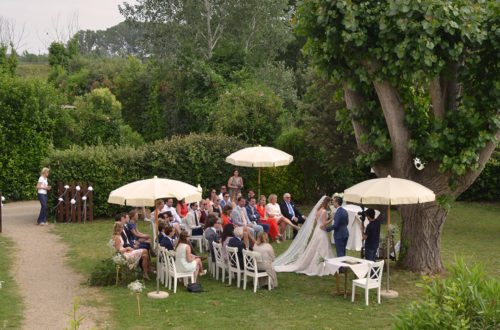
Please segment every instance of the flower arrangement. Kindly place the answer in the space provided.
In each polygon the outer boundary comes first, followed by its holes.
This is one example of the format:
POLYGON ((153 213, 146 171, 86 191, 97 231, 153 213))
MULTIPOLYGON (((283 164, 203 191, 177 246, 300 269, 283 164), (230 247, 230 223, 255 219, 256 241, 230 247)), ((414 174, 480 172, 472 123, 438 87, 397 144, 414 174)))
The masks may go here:
POLYGON ((131 282, 127 287, 132 291, 132 295, 134 292, 136 295, 137 302, 138 306, 138 315, 141 316, 140 301, 140 292, 141 292, 145 289, 145 285, 141 282, 139 280, 135 280, 137 281, 131 282))
POLYGON ((113 254, 114 253, 116 252, 115 243, 113 239, 110 239, 106 245, 107 245, 110 250, 112 250, 113 254))
POLYGON ((325 264, 326 260, 323 256, 320 256, 318 259, 318 264, 322 264, 321 263, 325 264))
POLYGON ((344 194, 345 193, 340 193, 336 192, 332 195, 332 199, 335 197, 339 197, 343 198, 344 194))
POLYGON ((420 171, 424 169, 425 167, 425 163, 418 158, 414 158, 414 165, 416 169, 420 171))
POLYGON ((115 286, 118 286, 119 279, 119 275, 120 267, 127 264, 127 260, 120 254, 116 254, 112 259, 115 265, 116 269, 116 273, 115 286))

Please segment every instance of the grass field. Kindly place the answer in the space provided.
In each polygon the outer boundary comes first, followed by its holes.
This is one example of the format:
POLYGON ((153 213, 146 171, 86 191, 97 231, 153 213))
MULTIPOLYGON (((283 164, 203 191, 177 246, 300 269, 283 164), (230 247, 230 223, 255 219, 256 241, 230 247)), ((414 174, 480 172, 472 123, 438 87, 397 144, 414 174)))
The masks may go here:
POLYGON ((22 299, 19 293, 18 287, 12 276, 12 267, 13 263, 12 254, 14 251, 14 243, 10 239, 0 235, 0 282, 4 282, 0 286, 0 329, 15 329, 19 328, 23 319, 22 310, 22 299))
MULTIPOLYGON (((393 323, 392 315, 412 301, 419 299, 419 289, 415 285, 419 280, 419 275, 396 268, 393 262, 391 276, 391 288, 399 292, 400 297, 393 300, 383 300, 381 305, 373 304, 365 306, 362 297, 357 297, 354 304, 340 296, 329 295, 334 288, 335 282, 333 277, 308 277, 304 275, 285 273, 278 274, 279 287, 273 291, 259 290, 255 294, 250 290, 244 291, 233 285, 229 286, 208 276, 199 278, 205 292, 201 294, 187 293, 183 287, 178 288, 177 294, 171 293, 170 297, 164 300, 149 300, 144 292, 141 302, 143 316, 138 318, 135 299, 127 288, 103 287, 102 292, 114 308, 112 318, 119 328, 137 329, 182 328, 317 328, 325 329, 358 328, 370 329, 391 327, 393 323)), ((451 263, 455 255, 464 255, 466 262, 482 262, 488 275, 497 276, 500 272, 498 235, 500 231, 500 204, 464 203, 456 203, 451 211, 444 228, 442 243, 444 263, 451 263)), ((112 220, 99 220, 91 224, 57 225, 56 232, 71 246, 69 253, 71 266, 88 277, 98 260, 112 256, 106 244, 110 237, 112 220)), ((274 245, 277 256, 284 251, 290 243, 274 245)), ((152 291, 155 287, 155 281, 148 281, 146 291, 152 291)), ((145 223, 139 223, 139 229, 146 232, 148 227, 145 223)), ((370 302, 375 302, 376 294, 371 292, 370 302)), ((393 212, 392 220, 399 221, 399 217, 393 212)), ((360 256, 356 252, 350 254, 360 256)), ((349 279, 348 286, 352 285, 349 279)))

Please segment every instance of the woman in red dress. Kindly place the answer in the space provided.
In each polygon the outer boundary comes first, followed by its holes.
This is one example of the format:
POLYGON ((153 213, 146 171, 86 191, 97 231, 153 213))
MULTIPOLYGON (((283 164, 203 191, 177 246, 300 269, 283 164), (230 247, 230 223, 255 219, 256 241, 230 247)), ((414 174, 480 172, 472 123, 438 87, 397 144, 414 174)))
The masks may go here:
POLYGON ((223 224, 222 222, 222 227, 225 227, 227 223, 228 225, 229 223, 233 224, 233 221, 230 216, 232 209, 233 209, 231 204, 226 204, 223 209, 221 219, 222 217, 223 224))
POLYGON ((269 234, 272 238, 274 240, 278 243, 283 239, 279 233, 277 222, 275 218, 266 218, 266 196, 262 195, 261 195, 259 199, 259 202, 257 206, 257 210, 260 215, 260 217, 259 222, 264 223, 269 225, 269 234))
POLYGON ((182 218, 186 217, 188 213, 188 208, 184 198, 179 201, 179 202, 176 206, 176 211, 178 215, 182 218))

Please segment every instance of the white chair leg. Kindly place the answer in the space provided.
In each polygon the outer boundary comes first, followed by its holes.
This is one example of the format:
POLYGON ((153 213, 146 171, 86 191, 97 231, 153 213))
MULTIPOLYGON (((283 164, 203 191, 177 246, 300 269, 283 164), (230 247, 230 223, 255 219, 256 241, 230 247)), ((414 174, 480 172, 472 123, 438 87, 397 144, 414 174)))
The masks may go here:
POLYGON ((247 275, 245 274, 243 278, 243 289, 246 290, 247 282, 247 275))
POLYGON ((194 274, 192 274, 191 277, 191 283, 195 283, 194 278, 194 274))
POLYGON ((367 288, 365 288, 365 302, 368 307, 369 304, 369 289, 367 288))
POLYGON ((176 292, 177 286, 177 282, 178 280, 176 276, 174 276, 174 295, 176 292))
POLYGON ((382 303, 381 302, 380 297, 381 289, 379 285, 377 292, 378 290, 378 304, 382 303))
POLYGON ((355 285, 353 281, 352 288, 352 297, 351 301, 354 302, 355 296, 355 285))
POLYGON ((268 276, 268 290, 271 290, 271 279, 269 275, 268 276))
POLYGON ((228 275, 229 281, 229 285, 233 284, 232 283, 232 274, 231 270, 229 270, 228 275))
POLYGON ((254 293, 256 293, 256 291, 258 283, 258 277, 254 277, 254 293))
POLYGON ((237 288, 240 288, 240 281, 241 277, 240 276, 240 272, 238 272, 237 277, 237 288))

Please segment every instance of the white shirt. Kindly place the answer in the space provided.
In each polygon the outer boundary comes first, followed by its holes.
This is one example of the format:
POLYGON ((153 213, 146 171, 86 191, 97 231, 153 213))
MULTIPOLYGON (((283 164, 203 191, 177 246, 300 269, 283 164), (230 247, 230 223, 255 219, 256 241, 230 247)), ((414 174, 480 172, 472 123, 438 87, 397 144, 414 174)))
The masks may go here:
POLYGON ((177 213, 175 208, 173 207, 169 207, 165 204, 162 210, 162 213, 169 211, 171 212, 173 217, 174 217, 174 221, 181 223, 181 219, 179 215, 177 213))
MULTIPOLYGON (((41 183, 41 187, 47 187, 48 185, 48 180, 42 176, 40 176, 39 180, 38 178, 38 183, 41 183)), ((39 189, 37 190, 38 194, 47 194, 47 190, 45 189, 39 189)))

